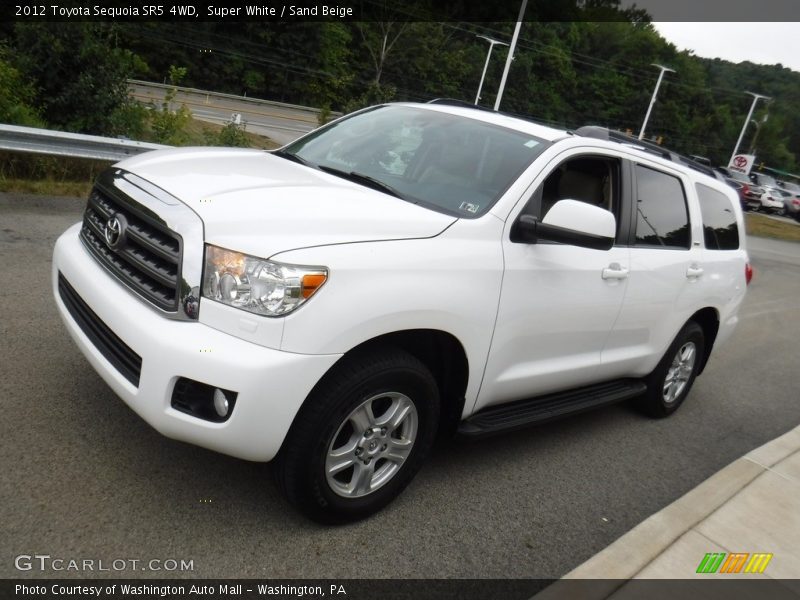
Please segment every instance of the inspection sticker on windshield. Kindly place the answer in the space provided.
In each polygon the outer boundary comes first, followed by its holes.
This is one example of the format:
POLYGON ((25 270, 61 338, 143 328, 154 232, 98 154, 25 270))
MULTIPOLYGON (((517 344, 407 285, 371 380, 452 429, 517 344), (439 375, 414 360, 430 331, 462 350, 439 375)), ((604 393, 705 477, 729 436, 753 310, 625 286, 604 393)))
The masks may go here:
POLYGON ((533 148, 539 145, 539 142, 535 140, 528 140, 524 145, 529 148, 533 148))
POLYGON ((479 205, 466 202, 462 202, 458 209, 472 213, 477 213, 479 209, 479 205))

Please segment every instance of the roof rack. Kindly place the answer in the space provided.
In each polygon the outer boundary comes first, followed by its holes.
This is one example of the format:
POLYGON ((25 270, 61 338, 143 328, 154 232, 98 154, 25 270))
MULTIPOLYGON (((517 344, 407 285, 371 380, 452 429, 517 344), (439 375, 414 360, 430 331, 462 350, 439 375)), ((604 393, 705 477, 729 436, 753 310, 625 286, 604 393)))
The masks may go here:
POLYGON ((722 179, 721 175, 709 167, 657 144, 630 136, 621 132, 598 126, 584 126, 573 132, 577 135, 625 144, 656 155, 666 160, 682 164, 716 179, 722 179))

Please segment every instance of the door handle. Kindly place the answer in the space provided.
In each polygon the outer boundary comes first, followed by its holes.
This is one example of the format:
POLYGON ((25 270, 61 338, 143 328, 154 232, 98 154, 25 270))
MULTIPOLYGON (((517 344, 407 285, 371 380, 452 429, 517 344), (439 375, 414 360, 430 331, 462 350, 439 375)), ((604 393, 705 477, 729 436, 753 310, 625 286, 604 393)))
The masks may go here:
POLYGON ((686 278, 698 278, 702 276, 704 272, 704 270, 696 264, 691 264, 688 268, 686 272, 686 278))
POLYGON ((623 267, 618 263, 615 262, 610 264, 610 265, 602 270, 602 279, 607 280, 622 280, 627 278, 629 274, 629 270, 623 267))

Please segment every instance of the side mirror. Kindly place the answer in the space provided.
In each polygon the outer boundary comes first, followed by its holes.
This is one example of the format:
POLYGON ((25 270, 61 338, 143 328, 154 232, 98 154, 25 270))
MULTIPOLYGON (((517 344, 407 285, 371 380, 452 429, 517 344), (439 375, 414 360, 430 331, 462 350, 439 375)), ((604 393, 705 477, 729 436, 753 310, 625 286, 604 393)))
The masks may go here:
POLYGON ((548 212, 542 221, 529 215, 522 215, 512 229, 512 241, 527 243, 536 243, 539 239, 570 245, 601 250, 608 250, 613 246, 616 233, 616 223, 614 215, 605 209, 579 201, 566 199, 558 201, 548 212))

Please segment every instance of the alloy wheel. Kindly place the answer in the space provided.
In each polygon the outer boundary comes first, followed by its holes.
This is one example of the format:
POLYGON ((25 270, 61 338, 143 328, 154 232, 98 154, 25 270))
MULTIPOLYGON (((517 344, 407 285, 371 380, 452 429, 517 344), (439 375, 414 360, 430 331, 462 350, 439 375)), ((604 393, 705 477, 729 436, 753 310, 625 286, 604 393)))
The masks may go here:
POLYGON ((325 473, 328 485, 337 495, 349 498, 363 497, 382 487, 397 474, 410 454, 417 435, 419 420, 415 405, 408 396, 398 392, 387 392, 372 396, 357 407, 343 420, 332 439, 325 459, 325 473))
POLYGON ((678 399, 684 390, 693 372, 697 355, 696 347, 694 342, 688 341, 680 347, 673 360, 665 378, 663 386, 663 396, 664 400, 668 405, 678 399))

